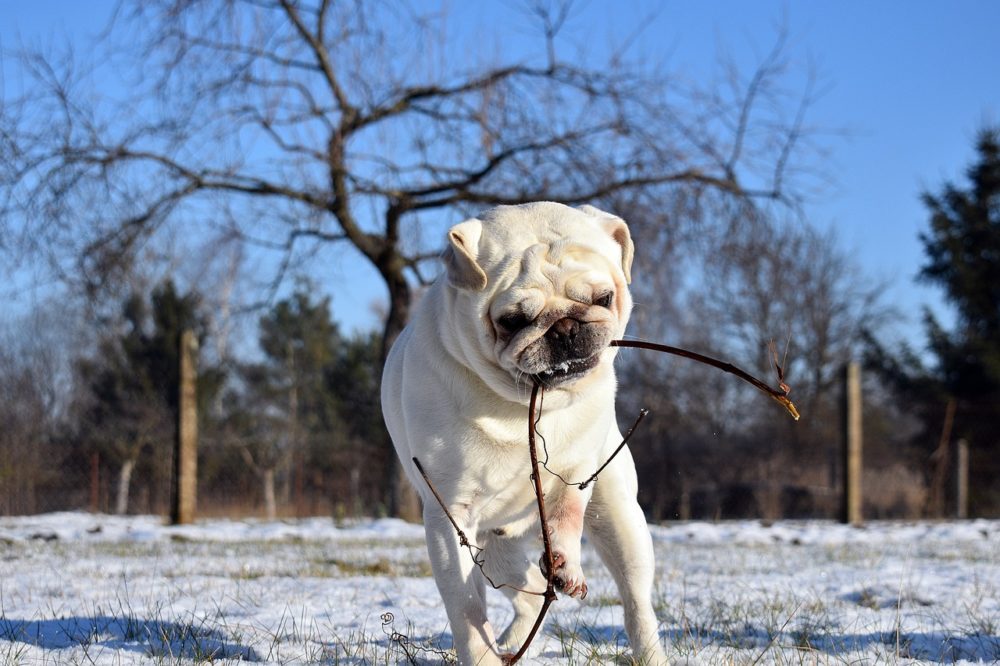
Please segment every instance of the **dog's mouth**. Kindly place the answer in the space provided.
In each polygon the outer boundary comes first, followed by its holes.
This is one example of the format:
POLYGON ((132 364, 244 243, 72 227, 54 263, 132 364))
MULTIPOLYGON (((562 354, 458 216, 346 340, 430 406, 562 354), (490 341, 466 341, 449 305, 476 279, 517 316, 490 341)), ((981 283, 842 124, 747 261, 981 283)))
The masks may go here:
POLYGON ((597 353, 590 357, 582 359, 569 359, 552 366, 548 369, 530 376, 534 381, 547 387, 551 387, 573 381, 597 366, 600 362, 601 354, 597 353))

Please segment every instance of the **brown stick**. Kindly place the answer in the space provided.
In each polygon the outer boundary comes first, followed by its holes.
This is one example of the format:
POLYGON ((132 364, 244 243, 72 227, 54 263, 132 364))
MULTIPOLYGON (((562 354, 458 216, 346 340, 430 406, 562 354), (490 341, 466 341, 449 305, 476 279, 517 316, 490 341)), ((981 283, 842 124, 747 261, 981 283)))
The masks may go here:
POLYGON ((949 451, 954 420, 957 404, 955 398, 949 398, 946 404, 944 419, 938 445, 930 457, 933 468, 930 490, 927 502, 927 510, 930 517, 940 518, 944 516, 944 485, 950 460, 949 451))
POLYGON ((556 598, 554 580, 555 576, 554 557, 552 552, 538 465, 538 459, 535 440, 535 420, 536 402, 539 392, 544 390, 537 381, 533 386, 529 407, 529 430, 528 435, 529 451, 532 467, 532 479, 534 483, 536 498, 541 525, 544 551, 543 555, 547 563, 547 579, 543 603, 538 616, 532 628, 518 652, 504 662, 508 665, 514 664, 524 655, 542 624, 549 607, 556 598))
POLYGON ((661 344, 637 340, 614 340, 609 344, 612 346, 637 348, 658 351, 675 355, 694 360, 717 368, 741 378, 769 396, 783 406, 795 420, 799 420, 800 416, 795 406, 787 396, 788 392, 787 386, 783 384, 783 378, 778 378, 782 385, 780 390, 772 388, 760 380, 730 363, 684 349, 661 344))

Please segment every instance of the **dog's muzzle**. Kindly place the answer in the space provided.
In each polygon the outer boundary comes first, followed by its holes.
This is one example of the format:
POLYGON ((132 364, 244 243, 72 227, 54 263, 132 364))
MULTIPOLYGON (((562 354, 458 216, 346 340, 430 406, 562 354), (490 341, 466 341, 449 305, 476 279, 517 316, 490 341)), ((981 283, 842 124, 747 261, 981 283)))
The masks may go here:
POLYGON ((535 381, 549 387, 569 382, 588 372, 599 364, 603 346, 600 340, 602 336, 592 328, 570 317, 559 320, 549 328, 543 339, 548 352, 548 368, 532 375, 535 381))
POLYGON ((600 360, 600 353, 586 359, 564 361, 544 371, 531 375, 534 380, 547 387, 552 387, 575 379, 597 366, 600 360))

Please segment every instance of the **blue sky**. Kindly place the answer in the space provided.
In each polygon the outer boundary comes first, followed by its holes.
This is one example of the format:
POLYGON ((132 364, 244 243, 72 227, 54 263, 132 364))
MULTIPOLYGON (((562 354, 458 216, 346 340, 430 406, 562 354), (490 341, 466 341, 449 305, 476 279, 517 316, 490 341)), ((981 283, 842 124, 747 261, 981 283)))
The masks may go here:
MULTIPOLYGON (((666 65, 691 77, 709 76, 720 47, 750 65, 773 44, 776 24, 784 20, 789 32, 789 54, 795 60, 814 62, 828 88, 807 119, 814 125, 848 129, 847 136, 826 141, 830 160, 820 166, 832 182, 808 200, 805 211, 816 226, 833 227, 868 275, 889 280, 888 299, 916 319, 921 303, 941 309, 939 292, 913 283, 923 257, 917 235, 927 221, 918 197, 923 188, 937 189, 945 179, 960 180, 973 155, 974 133, 985 122, 1000 122, 1000 2, 981 0, 882 2, 848 0, 797 2, 603 2, 595 0, 582 4, 566 28, 565 53, 573 53, 576 46, 595 49, 631 32, 638 21, 647 24, 636 41, 637 52, 664 59, 666 65)), ((102 28, 114 4, 106 1, 0 0, 0 45, 7 50, 25 43, 75 41, 81 43, 102 28)), ((507 24, 513 3, 473 3, 449 4, 456 39, 494 33, 497 25, 507 24)), ((376 281, 364 280, 376 287, 339 290, 334 299, 335 312, 344 316, 347 329, 374 325, 369 302, 380 296, 376 281)), ((533 39, 523 18, 490 48, 503 49, 503 40, 533 39)), ((17 74, 7 60, 3 72, 8 81, 17 74)), ((348 279, 354 270, 343 266, 337 279, 348 279)))

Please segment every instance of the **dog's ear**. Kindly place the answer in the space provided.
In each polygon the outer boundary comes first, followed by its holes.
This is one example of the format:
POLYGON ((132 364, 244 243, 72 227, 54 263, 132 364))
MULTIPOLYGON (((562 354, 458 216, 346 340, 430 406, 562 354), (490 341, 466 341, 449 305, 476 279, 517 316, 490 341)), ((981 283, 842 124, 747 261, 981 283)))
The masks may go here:
POLYGON ((627 283, 631 284, 631 271, 634 255, 634 245, 627 225, 623 219, 590 205, 582 205, 577 209, 595 218, 603 228, 621 248, 622 260, 621 259, 622 268, 627 283))
POLYGON ((470 219, 452 227, 448 234, 450 245, 445 251, 444 256, 449 281, 454 287, 481 291, 487 286, 487 276, 477 261, 482 230, 482 222, 477 219, 470 219))

